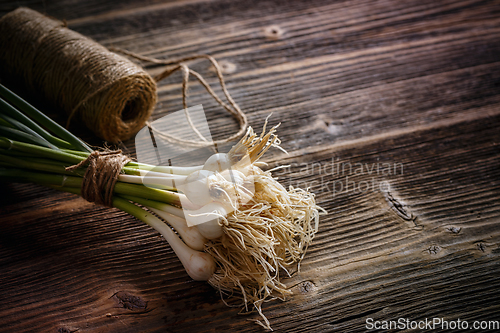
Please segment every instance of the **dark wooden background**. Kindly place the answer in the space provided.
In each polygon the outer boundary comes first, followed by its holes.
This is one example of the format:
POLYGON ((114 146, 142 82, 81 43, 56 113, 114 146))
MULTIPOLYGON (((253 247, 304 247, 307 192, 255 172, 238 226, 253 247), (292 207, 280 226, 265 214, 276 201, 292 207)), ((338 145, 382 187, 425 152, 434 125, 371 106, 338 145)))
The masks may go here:
MULTIPOLYGON (((281 332, 365 331, 365 320, 427 319, 500 321, 500 2, 455 0, 307 1, 227 1, 95 0, 23 1, 0 1, 0 16, 22 4, 67 22, 69 27, 107 46, 114 46, 157 58, 171 58, 199 53, 210 53, 223 64, 229 91, 249 117, 250 124, 257 130, 272 111, 271 123, 283 122, 278 132, 289 155, 274 150, 265 157, 271 166, 288 163, 291 167, 279 173, 283 183, 310 187, 329 214, 322 218, 319 232, 302 265, 302 272, 285 281, 294 293, 287 302, 273 301, 263 306, 274 330, 281 332), (333 163, 351 163, 351 170, 332 170, 333 163)), ((246 332, 263 331, 251 321, 259 318, 257 313, 239 314, 239 308, 228 308, 208 284, 191 281, 167 243, 155 232, 121 211, 94 206, 75 196, 27 184, 2 184, 0 212, 0 332, 246 332)), ((221 137, 237 130, 236 122, 213 104, 198 86, 192 85, 190 105, 203 103, 215 135, 221 137)), ((181 108, 179 75, 160 83, 156 118, 181 108)), ((72 129, 93 144, 104 144, 74 123, 72 129)), ((193 66, 217 83, 206 63, 199 62, 193 66)), ((52 111, 39 97, 24 92, 39 108, 52 111)), ((135 154, 132 141, 123 143, 129 153, 135 154)), ((146 67, 154 75, 161 67, 146 67)))

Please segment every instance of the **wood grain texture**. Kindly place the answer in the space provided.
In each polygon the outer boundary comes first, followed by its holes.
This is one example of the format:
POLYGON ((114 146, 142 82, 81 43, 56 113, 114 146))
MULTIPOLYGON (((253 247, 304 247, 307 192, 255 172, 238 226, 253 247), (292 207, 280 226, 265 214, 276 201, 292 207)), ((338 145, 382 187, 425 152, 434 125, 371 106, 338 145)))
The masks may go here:
MULTIPOLYGON (((195 53, 210 53, 222 63, 229 91, 248 116, 252 127, 259 128, 272 111, 271 123, 282 122, 279 133, 288 155, 273 150, 266 158, 269 166, 290 165, 276 174, 284 184, 311 188, 328 214, 321 219, 320 230, 298 272, 285 282, 294 293, 286 302, 275 301, 264 304, 264 310, 276 332, 365 332, 365 319, 383 320, 443 318, 447 320, 500 321, 500 132, 500 1, 361 1, 221 1, 122 1, 115 5, 104 1, 65 0, 56 2, 28 1, 5 1, 0 4, 0 16, 22 4, 68 22, 68 26, 104 44, 159 58, 172 58, 195 53)), ((251 321, 259 318, 256 313, 241 315, 238 308, 227 307, 215 290, 204 283, 191 281, 169 246, 158 234, 121 211, 94 206, 75 196, 27 184, 2 184, 0 212, 0 332, 254 332, 263 330, 251 321)), ((199 85, 191 84, 189 105, 203 103, 214 137, 224 137, 237 129, 237 124, 208 98, 199 85)), ((178 75, 161 82, 155 119, 182 108, 178 75)), ((192 65, 216 85, 216 77, 205 62, 192 65)), ((103 144, 75 124, 72 129, 94 144, 103 144)), ((32 100, 43 110, 54 111, 36 95, 32 100)), ((132 140, 121 147, 135 155, 132 140)), ((163 68, 144 64, 153 75, 163 68)))

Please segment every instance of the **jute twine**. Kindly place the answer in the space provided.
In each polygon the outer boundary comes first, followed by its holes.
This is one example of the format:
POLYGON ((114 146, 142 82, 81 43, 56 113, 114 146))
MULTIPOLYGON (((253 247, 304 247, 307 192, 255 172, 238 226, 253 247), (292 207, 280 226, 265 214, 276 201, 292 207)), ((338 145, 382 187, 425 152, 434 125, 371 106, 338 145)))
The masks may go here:
POLYGON ((2 75, 21 79, 28 87, 39 91, 51 102, 59 106, 69 114, 68 122, 77 116, 98 136, 110 142, 119 142, 129 138, 142 128, 151 114, 156 103, 156 84, 149 74, 140 67, 124 57, 110 51, 101 45, 82 35, 65 27, 64 23, 49 18, 33 10, 26 8, 19 8, 0 18, 0 59, 2 75))

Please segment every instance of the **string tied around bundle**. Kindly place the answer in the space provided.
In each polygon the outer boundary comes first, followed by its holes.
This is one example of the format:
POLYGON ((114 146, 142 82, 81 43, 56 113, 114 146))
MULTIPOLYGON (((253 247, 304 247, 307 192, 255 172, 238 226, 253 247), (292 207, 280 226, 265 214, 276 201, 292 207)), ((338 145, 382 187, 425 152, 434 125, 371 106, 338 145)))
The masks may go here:
POLYGON ((85 173, 82 180, 81 189, 81 196, 87 201, 106 206, 113 207, 113 194, 115 186, 122 169, 131 159, 123 154, 121 150, 107 150, 99 151, 95 150, 88 157, 77 164, 66 168, 66 171, 73 171, 81 167, 87 166, 85 173))

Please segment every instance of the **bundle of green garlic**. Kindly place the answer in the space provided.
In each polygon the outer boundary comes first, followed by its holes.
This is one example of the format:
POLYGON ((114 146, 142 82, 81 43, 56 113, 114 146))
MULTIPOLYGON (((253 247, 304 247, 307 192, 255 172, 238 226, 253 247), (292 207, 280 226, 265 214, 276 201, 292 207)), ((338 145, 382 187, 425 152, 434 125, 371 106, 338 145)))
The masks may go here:
POLYGON ((314 195, 307 190, 291 187, 287 190, 267 171, 260 169, 265 163, 258 161, 269 148, 280 146, 276 132, 277 125, 266 132, 265 125, 261 136, 249 128, 243 138, 227 153, 217 153, 208 158, 204 164, 196 167, 156 166, 132 161, 118 151, 94 150, 72 134, 6 88, 0 85, 0 180, 35 183, 80 195, 90 201, 117 208, 132 215, 157 230, 168 242, 192 279, 207 282, 224 295, 239 295, 247 311, 255 309, 264 321, 256 321, 266 328, 271 329, 270 324, 262 311, 262 302, 275 298, 285 299, 291 292, 281 280, 299 265, 318 229, 319 217, 323 210, 316 204, 314 195))

